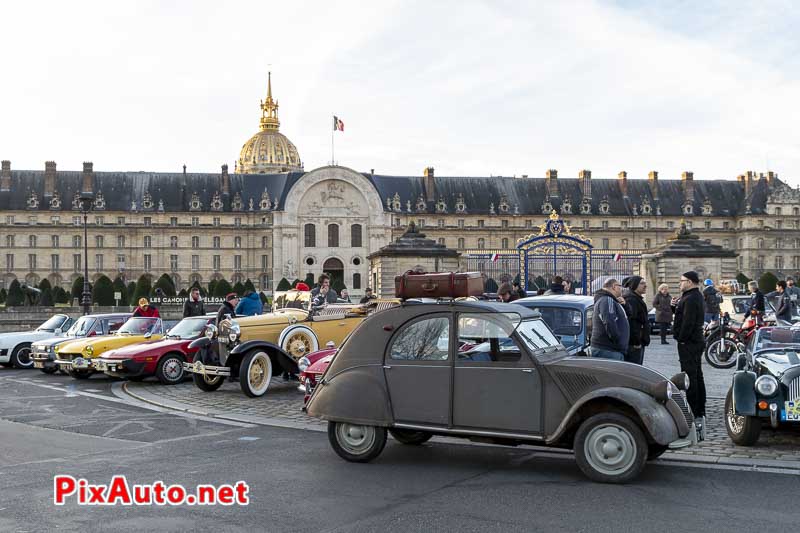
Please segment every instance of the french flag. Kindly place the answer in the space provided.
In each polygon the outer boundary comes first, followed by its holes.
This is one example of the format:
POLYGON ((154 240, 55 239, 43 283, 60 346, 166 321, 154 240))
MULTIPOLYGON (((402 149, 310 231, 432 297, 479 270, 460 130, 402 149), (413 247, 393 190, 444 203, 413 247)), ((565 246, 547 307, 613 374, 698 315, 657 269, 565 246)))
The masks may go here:
POLYGON ((491 262, 495 262, 499 259, 500 255, 501 254, 495 253, 493 254, 492 254, 490 258, 491 262))
POLYGON ((614 253, 613 260, 614 262, 618 262, 620 261, 622 257, 620 253, 616 253, 615 255, 614 253))

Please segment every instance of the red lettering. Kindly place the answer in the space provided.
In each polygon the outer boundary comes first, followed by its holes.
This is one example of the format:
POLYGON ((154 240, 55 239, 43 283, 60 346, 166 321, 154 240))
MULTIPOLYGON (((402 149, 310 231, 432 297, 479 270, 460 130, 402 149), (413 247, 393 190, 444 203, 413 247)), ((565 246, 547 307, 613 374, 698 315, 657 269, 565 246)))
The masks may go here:
POLYGON ((229 485, 222 485, 219 489, 217 498, 219 503, 222 505, 232 505, 234 502, 234 492, 233 488, 229 485))
POLYGON ((185 490, 182 486, 178 485, 171 485, 167 490, 167 500, 169 504, 174 505, 178 505, 182 504, 185 497, 185 490))
POLYGON ((166 503, 164 497, 165 486, 162 481, 156 481, 153 485, 154 499, 155 503, 159 505, 163 505, 166 503))
POLYGON ((198 500, 198 504, 205 505, 212 505, 216 504, 216 491, 214 486, 210 485, 198 485, 197 488, 198 500))
POLYGON ((146 505, 152 503, 152 495, 151 491, 152 487, 148 485, 134 485, 134 502, 138 505, 146 505))
POLYGON ((88 482, 83 478, 78 481, 79 486, 78 489, 78 502, 81 504, 85 504, 87 501, 87 488, 88 482))
POLYGON ((109 488, 106 503, 113 504, 120 503, 124 505, 131 505, 132 500, 126 477, 121 475, 113 477, 109 488))
POLYGON ((54 505, 64 505, 65 498, 75 493, 76 487, 76 481, 74 477, 67 475, 59 475, 54 477, 54 505))
POLYGON ((101 504, 105 503, 104 495, 103 493, 107 486, 101 485, 89 485, 88 487, 90 494, 87 502, 85 503, 92 504, 101 504))
POLYGON ((249 487, 247 483, 243 481, 239 481, 235 484, 236 496, 236 503, 239 505, 249 505, 249 499, 248 495, 249 491, 249 487))

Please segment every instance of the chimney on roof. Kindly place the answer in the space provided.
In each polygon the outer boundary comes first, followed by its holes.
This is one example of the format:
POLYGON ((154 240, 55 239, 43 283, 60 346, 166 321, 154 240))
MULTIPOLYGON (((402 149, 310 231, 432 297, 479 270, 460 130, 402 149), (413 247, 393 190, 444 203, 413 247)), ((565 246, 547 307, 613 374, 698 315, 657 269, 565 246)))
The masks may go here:
POLYGON ((374 168, 370 169, 370 175, 373 176, 374 176, 374 168))
POLYGON ((549 196, 554 197, 560 196, 559 192, 558 179, 558 173, 556 169, 549 169, 546 173, 546 186, 549 196))
POLYGON ((46 161, 45 164, 45 178, 44 197, 49 198, 53 196, 55 188, 56 172, 56 162, 52 161, 46 161))
POLYGON ((83 162, 83 169, 82 192, 93 192, 93 181, 94 177, 93 164, 92 162, 83 162))
POLYGON ((767 180, 768 184, 772 184, 773 180, 778 178, 778 174, 772 171, 768 171, 767 174, 767 180))
POLYGON ((185 164, 183 164, 183 174, 186 175, 187 165, 185 164))
POLYGON ((10 160, 4 160, 0 163, 2 169, 0 172, 0 191, 10 191, 11 173, 11 164, 10 160))
POLYGON ((747 171, 743 177, 744 187, 744 193, 745 199, 748 199, 751 193, 752 189, 753 182, 755 177, 753 171, 747 171))
POLYGON ((581 188, 582 194, 584 198, 592 198, 591 171, 585 169, 578 172, 578 176, 581 182, 581 188))
MULTIPOLYGON (((221 187, 223 195, 230 195, 230 179, 228 171, 228 165, 224 163, 221 167, 222 181, 221 187)), ((184 164, 184 175, 185 173, 185 166, 184 164)))
POLYGON ((618 180, 622 194, 624 198, 628 197, 628 189, 627 176, 627 172, 623 170, 618 173, 618 180))
POLYGON ((435 202, 434 172, 434 167, 425 167, 423 174, 423 185, 425 192, 425 197, 427 202, 435 202))
POLYGON ((685 203, 690 203, 694 201, 694 193, 693 172, 689 171, 684 171, 681 176, 684 192, 684 197, 685 203))
POLYGON ((658 198, 658 171, 650 171, 648 174, 648 180, 653 198, 656 199, 658 198))

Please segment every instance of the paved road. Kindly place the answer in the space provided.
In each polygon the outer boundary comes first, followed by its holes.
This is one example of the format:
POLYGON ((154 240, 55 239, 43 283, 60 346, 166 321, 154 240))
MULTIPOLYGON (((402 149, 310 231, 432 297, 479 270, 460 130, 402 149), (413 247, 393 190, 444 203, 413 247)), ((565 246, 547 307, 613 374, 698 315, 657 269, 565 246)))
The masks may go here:
POLYGON ((125 402, 114 395, 115 384, 99 377, 85 382, 21 371, 0 371, 0 531, 146 531, 484 531, 501 529, 511 531, 699 531, 735 529, 788 530, 796 526, 795 495, 800 487, 800 476, 724 469, 703 469, 651 463, 638 482, 625 486, 600 486, 584 479, 569 455, 545 453, 531 449, 467 445, 435 440, 422 447, 409 447, 391 441, 379 459, 368 465, 347 464, 332 453, 324 432, 268 427, 152 411, 125 402), (125 474, 131 483, 232 483, 244 479, 251 486, 249 507, 214 507, 82 508, 70 501, 63 509, 52 506, 52 475, 64 473, 84 477, 92 483, 106 483, 114 474, 125 474), (770 497, 754 499, 754 488, 770 497))

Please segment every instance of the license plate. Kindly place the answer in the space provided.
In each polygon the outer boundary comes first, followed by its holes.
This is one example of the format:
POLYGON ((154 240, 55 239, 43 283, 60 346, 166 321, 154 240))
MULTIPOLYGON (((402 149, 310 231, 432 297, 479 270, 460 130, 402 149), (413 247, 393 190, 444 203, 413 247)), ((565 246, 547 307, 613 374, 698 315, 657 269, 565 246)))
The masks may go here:
POLYGON ((105 362, 99 361, 95 361, 94 364, 96 370, 102 371, 107 370, 108 366, 105 362))
POLYGON ((781 420, 786 421, 800 421, 800 402, 794 401, 786 401, 785 404, 785 408, 781 415, 781 420))
POLYGON ((34 368, 35 368, 39 369, 44 368, 44 363, 42 362, 35 361, 34 364, 34 368))

